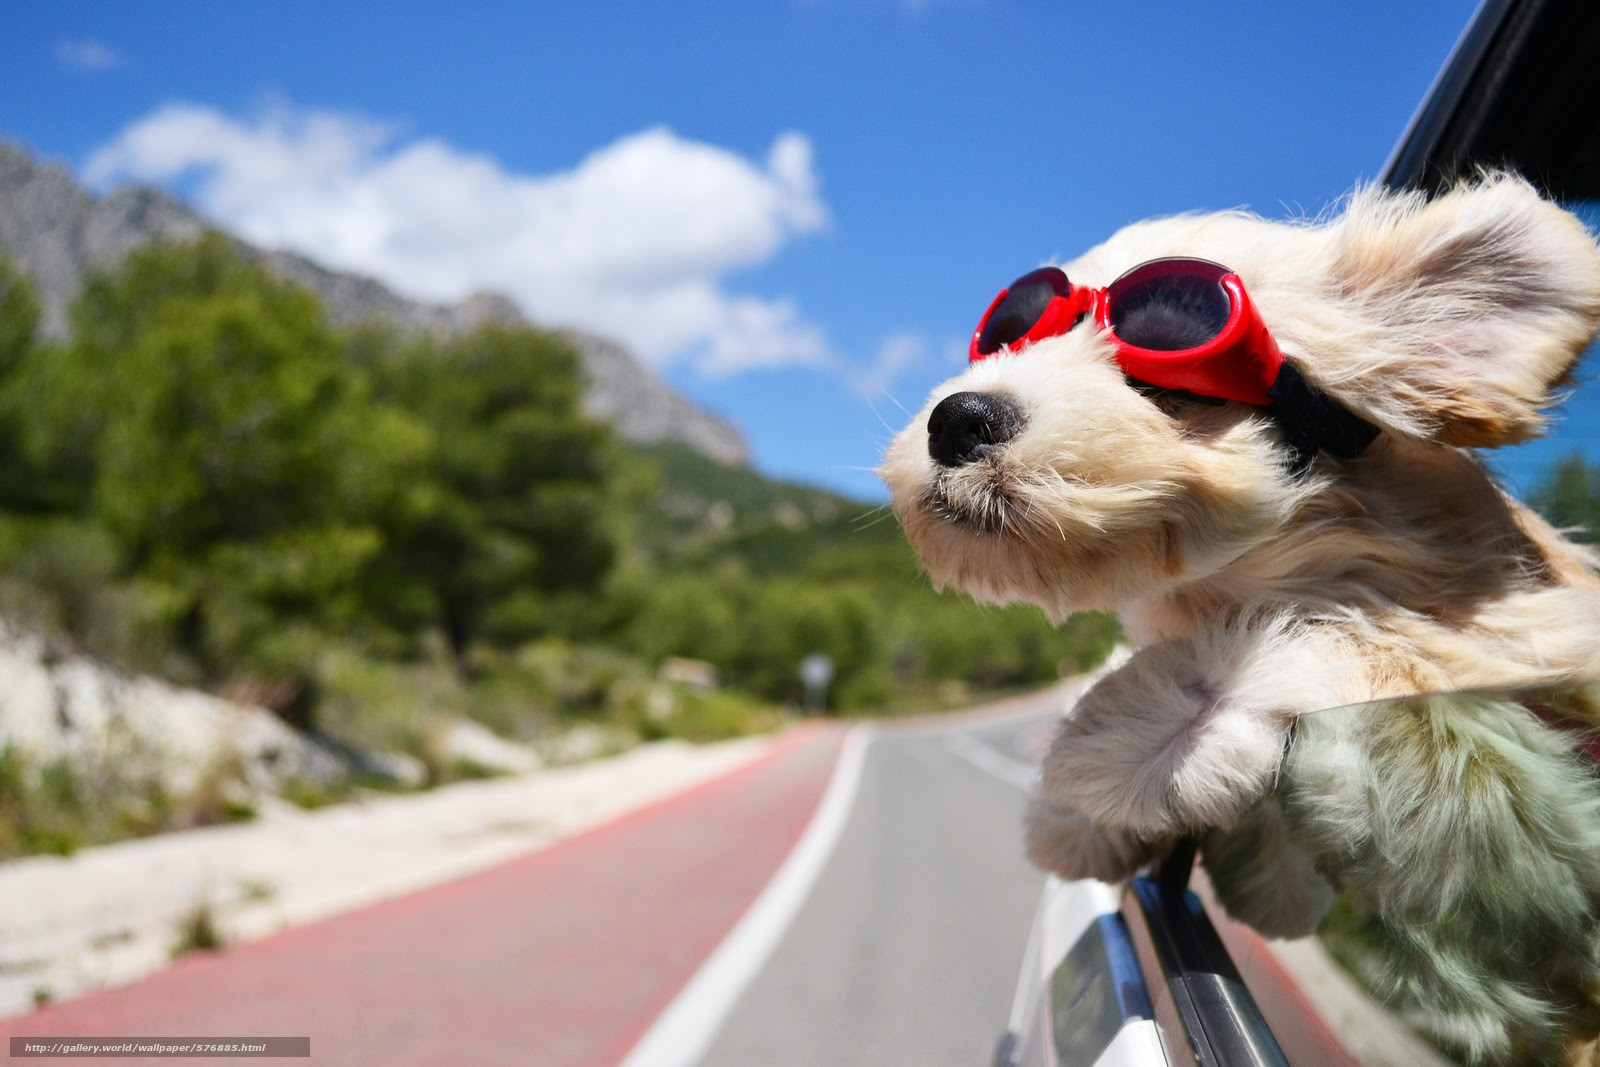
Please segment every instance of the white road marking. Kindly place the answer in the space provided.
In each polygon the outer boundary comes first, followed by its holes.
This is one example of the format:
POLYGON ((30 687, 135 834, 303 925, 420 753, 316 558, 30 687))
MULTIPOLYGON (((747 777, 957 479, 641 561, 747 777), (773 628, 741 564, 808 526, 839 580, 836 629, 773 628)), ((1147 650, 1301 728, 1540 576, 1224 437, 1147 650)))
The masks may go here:
POLYGON ((1006 756, 993 748, 964 733, 951 733, 944 740, 944 747, 953 754, 986 773, 1026 792, 1033 792, 1039 777, 1039 768, 1035 765, 1006 756))
POLYGON ((620 1067, 689 1067, 706 1052, 732 1007, 776 947, 832 853, 848 819, 856 795, 867 748, 872 738, 871 727, 861 723, 848 732, 824 796, 796 846, 754 903, 624 1059, 620 1067))

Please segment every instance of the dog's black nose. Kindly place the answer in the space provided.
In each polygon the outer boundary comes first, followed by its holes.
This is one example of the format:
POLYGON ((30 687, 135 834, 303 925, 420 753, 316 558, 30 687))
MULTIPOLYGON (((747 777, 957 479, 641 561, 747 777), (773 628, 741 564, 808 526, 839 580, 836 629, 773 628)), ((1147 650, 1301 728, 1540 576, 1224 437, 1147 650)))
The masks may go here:
POLYGON ((958 392, 947 397, 934 407, 928 422, 928 447, 931 458, 941 466, 956 467, 971 463, 985 456, 992 447, 1010 440, 1023 427, 1024 417, 1014 403, 992 394, 972 392, 958 392))

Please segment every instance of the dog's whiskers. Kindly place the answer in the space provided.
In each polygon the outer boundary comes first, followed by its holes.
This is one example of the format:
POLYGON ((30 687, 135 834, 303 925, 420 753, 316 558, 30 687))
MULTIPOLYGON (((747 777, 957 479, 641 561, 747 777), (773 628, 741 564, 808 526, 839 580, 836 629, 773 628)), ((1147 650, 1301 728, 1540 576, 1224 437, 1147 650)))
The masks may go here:
POLYGON ((894 517, 889 505, 883 505, 855 519, 851 527, 852 533, 860 533, 894 517))

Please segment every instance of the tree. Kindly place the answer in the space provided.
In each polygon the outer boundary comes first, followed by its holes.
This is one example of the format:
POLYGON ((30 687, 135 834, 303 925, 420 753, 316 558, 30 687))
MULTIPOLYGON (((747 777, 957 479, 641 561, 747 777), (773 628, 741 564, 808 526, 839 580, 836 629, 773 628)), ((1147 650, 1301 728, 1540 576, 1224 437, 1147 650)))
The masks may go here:
POLYGON ((57 495, 50 492, 43 472, 26 449, 25 439, 28 405, 17 384, 26 374, 39 349, 37 333, 39 308, 31 281, 9 262, 0 259, 0 510, 33 512, 51 510, 57 495))
POLYGON ((583 416, 580 405, 582 383, 575 351, 552 335, 530 329, 488 325, 456 339, 416 341, 395 359, 374 365, 381 396, 425 425, 432 436, 426 474, 391 527, 393 536, 371 574, 393 615, 439 626, 463 668, 472 642, 482 638, 509 645, 549 629, 549 597, 594 594, 612 566, 617 550, 620 509, 612 496, 621 459, 609 427, 583 416))
POLYGON ((39 313, 39 307, 31 281, 9 261, 0 259, 0 378, 9 378, 36 344, 39 313))
POLYGON ((160 602, 178 643, 213 681, 248 663, 293 673, 304 669, 270 647, 295 624, 341 628, 359 615, 358 578, 384 542, 378 521, 412 477, 425 448, 425 433, 402 413, 373 403, 361 376, 352 369, 313 296, 246 263, 225 240, 212 236, 195 245, 153 247, 137 253, 117 272, 92 279, 73 311, 76 336, 41 378, 44 438, 61 465, 82 471, 92 489, 92 512, 114 536, 127 570, 160 602))
POLYGON ((1600 531, 1600 471, 1588 464, 1581 452, 1573 452, 1551 469, 1530 495, 1528 502, 1556 527, 1575 531, 1574 536, 1580 541, 1593 542, 1600 531))

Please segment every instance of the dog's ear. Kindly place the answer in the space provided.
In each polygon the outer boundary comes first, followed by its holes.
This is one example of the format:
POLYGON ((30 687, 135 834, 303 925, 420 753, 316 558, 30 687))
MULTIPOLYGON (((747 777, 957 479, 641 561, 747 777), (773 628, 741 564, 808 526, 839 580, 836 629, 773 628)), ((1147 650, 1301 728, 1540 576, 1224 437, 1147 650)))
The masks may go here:
POLYGON ((1484 176, 1435 198, 1370 190, 1355 194, 1345 214, 1330 226, 1330 313, 1314 325, 1313 350, 1334 358, 1314 361, 1314 371, 1346 404, 1395 430, 1454 445, 1489 446, 1513 443, 1538 434, 1554 388, 1564 383, 1600 319, 1600 248, 1577 219, 1541 197, 1522 178, 1502 174, 1484 176))

